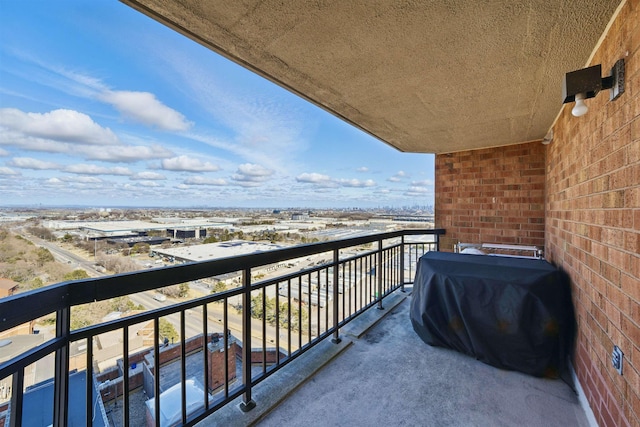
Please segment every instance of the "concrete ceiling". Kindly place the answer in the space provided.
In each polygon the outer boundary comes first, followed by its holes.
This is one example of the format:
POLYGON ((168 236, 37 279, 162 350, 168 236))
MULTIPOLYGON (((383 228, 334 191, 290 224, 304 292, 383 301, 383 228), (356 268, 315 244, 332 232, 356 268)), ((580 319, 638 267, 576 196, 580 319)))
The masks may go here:
MULTIPOLYGON (((441 153, 511 144, 542 139, 562 107, 562 80, 566 72, 584 67, 620 2, 616 0, 435 0, 398 1, 390 0, 264 0, 260 1, 186 0, 121 0, 131 6, 217 52, 267 78, 402 151, 441 153)), ((604 71, 614 64, 603 64, 604 71)))

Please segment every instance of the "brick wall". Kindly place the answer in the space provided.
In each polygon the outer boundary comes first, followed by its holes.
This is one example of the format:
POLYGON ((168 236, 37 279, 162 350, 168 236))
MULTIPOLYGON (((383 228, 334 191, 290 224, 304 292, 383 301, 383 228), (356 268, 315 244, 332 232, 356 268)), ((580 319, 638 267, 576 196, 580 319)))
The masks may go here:
POLYGON ((610 102, 608 90, 585 102, 590 110, 585 116, 577 118, 571 115, 572 104, 565 106, 554 128, 554 139, 547 149, 546 255, 548 259, 565 269, 571 278, 578 328, 574 365, 576 373, 600 426, 640 426, 640 140, 640 1, 630 0, 625 3, 596 52, 590 65, 602 64, 603 75, 609 75, 608 71, 618 59, 624 58, 626 63, 626 91, 620 98, 610 102), (624 368, 622 377, 614 370, 611 360, 612 345, 618 345, 624 353, 624 368))
POLYGON ((235 341, 230 344, 228 351, 219 350, 209 351, 208 354, 208 361, 209 369, 208 376, 209 390, 213 391, 225 385, 225 367, 224 363, 226 353, 227 358, 228 376, 228 382, 230 383, 237 378, 236 365, 236 353, 239 347, 235 341))
POLYGON ((441 237, 441 250, 452 251, 454 243, 461 242, 477 243, 482 242, 544 246, 544 223, 545 147, 539 142, 437 155, 435 162, 435 228, 446 228, 446 235, 441 237))
POLYGON ((0 427, 6 427, 4 426, 9 423, 7 423, 7 418, 9 414, 9 403, 5 403, 1 405, 0 406, 0 427))

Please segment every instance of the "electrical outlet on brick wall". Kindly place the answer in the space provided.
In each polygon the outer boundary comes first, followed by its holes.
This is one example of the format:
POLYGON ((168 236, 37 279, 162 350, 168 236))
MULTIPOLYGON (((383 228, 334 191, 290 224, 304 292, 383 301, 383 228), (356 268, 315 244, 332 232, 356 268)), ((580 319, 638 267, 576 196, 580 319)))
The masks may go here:
POLYGON ((613 349, 612 356, 612 361, 613 367, 617 370, 620 375, 622 375, 623 363, 623 357, 624 355, 620 348, 616 345, 615 344, 613 349))

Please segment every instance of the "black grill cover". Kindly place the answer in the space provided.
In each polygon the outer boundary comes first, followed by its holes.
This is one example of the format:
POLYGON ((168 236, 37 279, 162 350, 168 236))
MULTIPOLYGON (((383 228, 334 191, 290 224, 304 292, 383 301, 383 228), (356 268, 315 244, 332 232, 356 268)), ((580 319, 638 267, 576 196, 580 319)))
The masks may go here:
POLYGON ((544 260, 434 252, 429 252, 420 258, 415 277, 410 315, 413 328, 423 341, 430 345, 450 348, 474 357, 483 362, 500 368, 519 371, 530 375, 555 378, 565 373, 572 346, 575 323, 569 284, 564 274, 544 260))

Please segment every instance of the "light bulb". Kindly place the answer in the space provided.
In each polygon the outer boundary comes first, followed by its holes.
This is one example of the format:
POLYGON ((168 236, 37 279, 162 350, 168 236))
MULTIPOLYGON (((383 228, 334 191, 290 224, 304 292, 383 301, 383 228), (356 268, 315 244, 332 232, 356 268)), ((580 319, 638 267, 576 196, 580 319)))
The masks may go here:
POLYGON ((575 105, 572 110, 572 114, 576 117, 578 117, 582 116, 588 112, 588 108, 584 102, 585 97, 585 93, 579 93, 575 95, 575 105))

